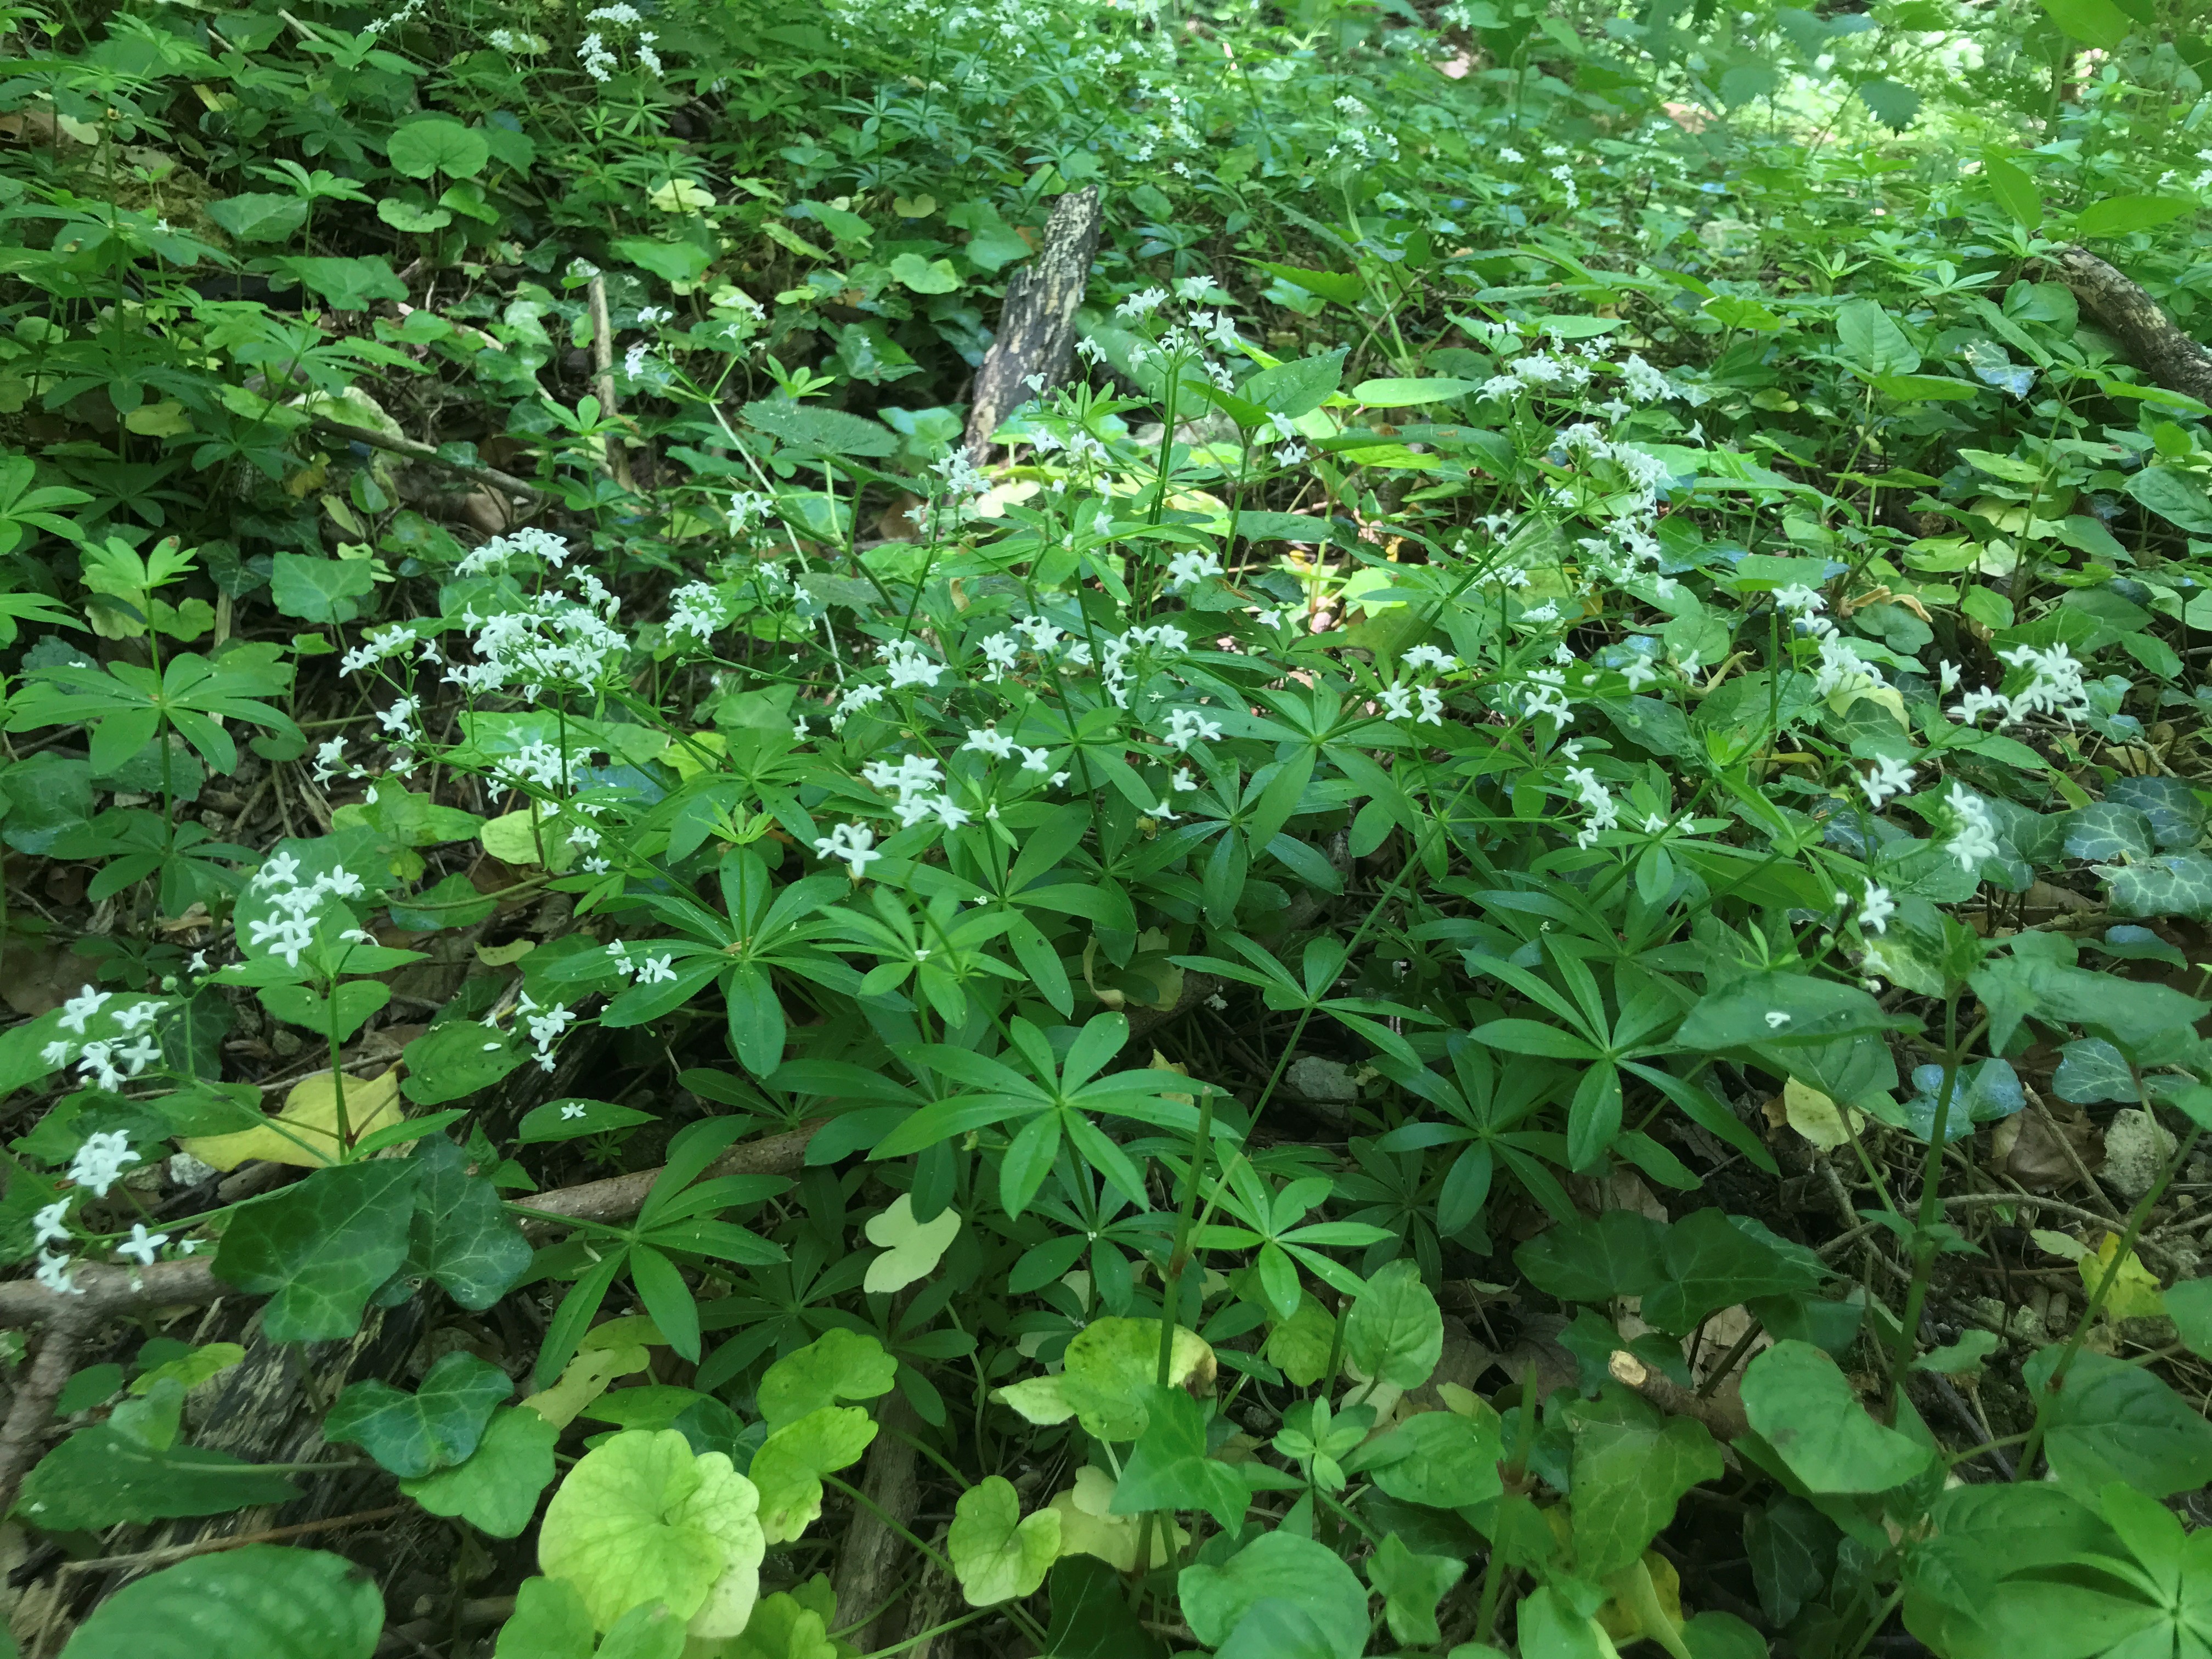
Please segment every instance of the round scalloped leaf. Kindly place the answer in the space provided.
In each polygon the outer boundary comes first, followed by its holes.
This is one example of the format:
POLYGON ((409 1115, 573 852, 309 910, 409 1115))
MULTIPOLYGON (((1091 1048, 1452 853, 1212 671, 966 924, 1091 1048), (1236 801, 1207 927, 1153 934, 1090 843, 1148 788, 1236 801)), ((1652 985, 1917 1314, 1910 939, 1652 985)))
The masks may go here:
POLYGON ((1335 1659, 1353 1659, 1365 1650, 1369 1632, 1368 1592, 1335 1553, 1313 1540, 1285 1531, 1263 1534, 1220 1566, 1198 1565, 1183 1570, 1177 1581, 1180 1603, 1188 1626, 1209 1648, 1221 1645, 1258 1603, 1266 1601, 1285 1601, 1310 1620, 1335 1659))
POLYGON ((685 1621, 710 1606, 717 1623, 726 1623, 740 1599, 748 1612, 764 1548, 757 1489, 720 1452, 695 1455, 681 1432, 621 1431, 589 1453, 571 1469, 549 1505, 540 1532, 538 1561, 547 1576, 566 1579, 578 1589, 596 1628, 605 1632, 629 1610, 657 1601, 685 1621), (724 1581, 734 1572, 738 1581, 734 1591, 724 1581))
POLYGON ((63 1659, 200 1659, 215 1653, 230 1659, 370 1659, 383 1625, 383 1601, 370 1577, 350 1562, 328 1553, 262 1545, 191 1559, 132 1583, 104 1601, 76 1632, 63 1652, 63 1659))
POLYGON ((887 1393, 893 1385, 897 1364, 874 1335, 835 1327, 816 1340, 777 1360, 764 1375, 758 1390, 758 1407, 772 1431, 841 1400, 872 1399, 887 1393))
POLYGON ((947 1552, 969 1604, 983 1607, 1032 1594, 1041 1584, 1060 1550, 1062 1516, 1050 1507, 1022 1517, 1017 1490, 1002 1477, 992 1476, 962 1494, 956 1506, 956 1517, 948 1532, 947 1552))
POLYGON ((875 1437, 878 1425, 860 1408, 824 1407, 773 1431, 755 1455, 749 1472, 760 1493, 760 1522, 769 1543, 787 1542, 799 1536, 820 1515, 823 1496, 821 1476, 856 1462, 875 1437))

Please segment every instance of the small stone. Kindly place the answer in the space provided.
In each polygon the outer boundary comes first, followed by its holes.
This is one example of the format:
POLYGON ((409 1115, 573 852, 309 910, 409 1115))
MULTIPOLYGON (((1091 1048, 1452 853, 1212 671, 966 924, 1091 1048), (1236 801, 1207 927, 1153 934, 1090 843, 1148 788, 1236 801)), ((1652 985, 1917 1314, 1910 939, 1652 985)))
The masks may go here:
POLYGON ((1297 1093, 1309 1100, 1346 1104, 1357 1099, 1357 1085, 1350 1068, 1340 1062, 1310 1054, 1293 1061, 1286 1073, 1286 1080, 1297 1093))
POLYGON ((2130 1109, 2118 1112, 2106 1130, 2106 1160, 2100 1173, 2103 1181, 2120 1194, 2130 1200, 2138 1199, 2149 1189, 2178 1145, 2174 1136, 2157 1124, 2149 1112, 2140 1109, 2130 1109))

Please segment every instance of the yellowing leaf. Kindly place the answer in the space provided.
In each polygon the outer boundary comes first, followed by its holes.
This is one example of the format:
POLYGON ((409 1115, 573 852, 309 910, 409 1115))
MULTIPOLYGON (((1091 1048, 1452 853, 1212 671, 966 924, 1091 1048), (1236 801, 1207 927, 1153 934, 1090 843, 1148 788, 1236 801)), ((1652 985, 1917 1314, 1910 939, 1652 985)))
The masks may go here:
POLYGON ((488 854, 512 866, 528 866, 544 863, 556 874, 565 870, 572 860, 572 850, 565 831, 526 808, 493 818, 483 825, 477 836, 488 854))
POLYGON ((1656 1552, 1648 1552, 1640 1560, 1603 1580, 1613 1596, 1595 1615, 1598 1623, 1618 1646, 1643 1638, 1653 1640, 1675 1659, 1692 1659, 1691 1650, 1684 1637, 1679 1576, 1674 1565, 1656 1552))
MULTIPOLYGON (((2158 1281, 2132 1250, 2122 1261, 2106 1297, 2103 1311, 2113 1322, 2136 1317, 2154 1317, 2164 1315, 2165 1306, 2158 1281)), ((2094 1257, 2081 1260, 2079 1269, 2086 1291, 2092 1297, 2104 1282, 2117 1256, 2120 1241, 2118 1235, 2106 1232, 2094 1257)))
POLYGON ((933 195, 925 193, 913 198, 896 196, 893 201, 894 213, 903 218, 921 218, 928 216, 936 211, 938 205, 936 199, 933 195))
POLYGON ((720 732, 699 730, 672 743, 661 759, 677 773, 681 781, 688 782, 696 776, 717 769, 715 763, 727 754, 727 739, 720 732))
POLYGON ((864 1232, 870 1242, 885 1249, 869 1266, 863 1285, 868 1293, 890 1293, 903 1288, 933 1272, 961 1229, 962 1218, 948 1207, 927 1224, 915 1221, 910 1195, 902 1194, 889 1208, 868 1220, 864 1232))
POLYGON ((645 1346, 627 1344, 592 1346, 589 1336, 552 1386, 525 1399, 520 1405, 534 1411, 556 1428, 565 1428, 605 1389, 614 1378, 644 1370, 651 1360, 645 1346))
POLYGON ((1787 1123, 1808 1140, 1826 1151, 1845 1145, 1863 1123, 1861 1114, 1838 1106, 1831 1097, 1792 1078, 1785 1085, 1783 1101, 1787 1123))
POLYGON ((140 406, 124 416, 124 425, 132 433, 145 436, 172 437, 190 433, 193 428, 189 416, 179 402, 173 399, 140 406))
MULTIPOLYGON (((1143 1517, 1135 1514, 1119 1516, 1111 1512, 1118 1483, 1100 1468, 1086 1466, 1077 1472, 1073 1486, 1057 1494, 1046 1507, 1060 1515, 1059 1554, 1063 1557, 1083 1553, 1097 1556, 1126 1574, 1135 1570, 1139 1531, 1143 1517)), ((1152 1530, 1151 1565, 1161 1566, 1188 1541, 1188 1534, 1176 1527, 1171 1540, 1156 1519, 1152 1530)))
MULTIPOLYGON (((183 1139, 178 1143, 181 1150, 218 1170, 228 1171, 249 1160, 259 1159, 311 1169, 339 1163, 337 1139, 337 1091, 333 1073, 326 1070, 307 1078, 294 1087, 270 1125, 222 1135, 183 1139)), ((347 1078, 344 1091, 348 1130, 356 1141, 367 1133, 398 1123, 404 1115, 399 1106, 398 1067, 372 1080, 347 1078)))
POLYGON ((653 208, 664 212, 684 212, 702 210, 713 206, 715 199, 712 192, 688 179, 679 179, 652 190, 647 198, 653 208))

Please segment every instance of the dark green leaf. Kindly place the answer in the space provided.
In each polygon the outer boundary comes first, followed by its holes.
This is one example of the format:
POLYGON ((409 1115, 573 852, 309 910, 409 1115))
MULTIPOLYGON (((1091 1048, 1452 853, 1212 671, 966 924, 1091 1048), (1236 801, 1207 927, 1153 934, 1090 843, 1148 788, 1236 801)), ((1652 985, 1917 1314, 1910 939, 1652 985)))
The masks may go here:
POLYGON ((513 1383, 502 1370, 465 1350, 455 1350, 439 1358, 411 1395, 377 1378, 350 1383, 331 1408, 323 1428, 326 1440, 358 1444, 391 1474, 414 1479, 464 1461, 474 1452, 493 1408, 513 1392, 513 1383))
POLYGON ((340 1556, 317 1551, 257 1545, 192 1559, 130 1583, 99 1606, 63 1649, 63 1659, 370 1659, 383 1626, 383 1601, 370 1574, 340 1556))
POLYGON ((317 1170, 307 1177, 239 1212, 225 1232, 212 1267, 215 1276, 250 1293, 267 1294, 263 1329, 272 1341, 308 1341, 349 1337, 357 1330, 369 1297, 401 1267, 406 1257, 416 1173, 411 1163, 376 1161, 317 1170))

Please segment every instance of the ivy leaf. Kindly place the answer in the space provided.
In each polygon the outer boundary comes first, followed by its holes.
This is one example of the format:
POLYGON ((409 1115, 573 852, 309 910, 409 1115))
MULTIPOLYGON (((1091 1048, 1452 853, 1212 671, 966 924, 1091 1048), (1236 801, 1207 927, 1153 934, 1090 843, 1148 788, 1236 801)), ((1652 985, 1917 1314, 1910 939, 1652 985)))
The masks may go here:
POLYGON ((401 1480, 400 1490, 431 1514, 464 1519, 490 1536, 507 1539, 520 1535, 534 1515, 538 1495, 551 1481, 555 1474, 554 1449, 560 1431, 532 1408, 524 1407, 495 1410, 466 1460, 420 1478, 401 1480))
POLYGON ((1205 1409, 1182 1389, 1154 1387, 1151 1389, 1147 1423, 1124 1467, 1112 1506, 1115 1514, 1134 1515, 1151 1510, 1206 1510, 1229 1532, 1234 1533, 1241 1524, 1251 1496, 1245 1481, 1228 1465, 1209 1456, 1205 1409))
POLYGON ((458 1349, 439 1358, 412 1395, 377 1378, 349 1384, 330 1410, 323 1427, 325 1440, 358 1444, 387 1471, 402 1477, 418 1478, 467 1459, 475 1450, 493 1408, 513 1392, 513 1382, 502 1370, 470 1352, 458 1349))
POLYGON ((419 1174, 404 1274, 439 1284, 459 1307, 476 1312, 489 1308, 523 1278, 531 1265, 533 1253, 489 1179, 470 1173, 466 1155, 456 1145, 440 1137, 422 1141, 410 1163, 419 1174))
POLYGON ((759 1492, 720 1453, 695 1455, 680 1432, 620 1431, 576 1462, 556 1492, 541 1526, 538 1549, 540 1570, 576 1586, 595 1628, 608 1630, 630 1611, 659 1601, 699 1637, 728 1637, 742 1632, 757 1594, 757 1571, 766 1547, 757 1514, 759 1492))
POLYGON ((1443 1598, 1466 1572, 1466 1562, 1453 1558, 1413 1553, 1394 1531, 1387 1535, 1366 1563, 1366 1576, 1376 1592, 1385 1598, 1385 1616, 1393 1638, 1408 1646, 1434 1646, 1442 1640, 1436 1609, 1443 1598))
POLYGON ((2162 854, 2133 865, 2108 867, 2100 872, 2107 881, 2110 908, 2115 915, 2152 918, 2179 916, 2200 921, 2212 919, 2212 860, 2196 853, 2162 854))
POLYGON ((1618 1297, 1641 1297, 1657 1288, 1665 1277, 1662 1255, 1668 1231, 1664 1224, 1633 1210, 1616 1209, 1551 1226, 1515 1250, 1514 1262, 1538 1288, 1564 1301, 1601 1304, 1618 1297))
MULTIPOLYGON (((1930 1449, 1872 1419, 1833 1358, 1802 1340, 1779 1342, 1757 1357, 1746 1370, 1741 1387, 1751 1427, 1766 1440, 1796 1477, 1815 1494, 1875 1492, 1898 1486, 1923 1471, 1936 1456, 1930 1449)), ((2200 1424, 2212 1441, 2212 1426, 2200 1424)))
POLYGON ((1409 1258, 1400 1258, 1376 1272, 1354 1302, 1345 1323, 1346 1355, 1362 1374, 1406 1389, 1414 1389, 1427 1382, 1442 1355, 1443 1333, 1442 1313, 1436 1299, 1421 1281, 1418 1265, 1409 1258))
POLYGON ((353 1563, 324 1552, 258 1545, 196 1558, 137 1580, 101 1602, 63 1650, 63 1659, 201 1659, 216 1653, 231 1659, 371 1659, 383 1625, 383 1601, 373 1578, 353 1563))
MULTIPOLYGON (((1162 1659, 1165 1647, 1144 1627, 1130 1607, 1119 1575, 1106 1563, 1092 1555, 1066 1555, 1051 1571, 1046 1589, 1053 1613, 1042 1659, 1162 1659)), ((1162 1537, 1162 1528, 1154 1528, 1155 1540, 1162 1537)))
POLYGON ((2141 1092, 2124 1058, 2114 1045, 2100 1038, 2085 1038, 2065 1043, 2060 1048, 2060 1061, 2053 1075, 2051 1088, 2061 1098, 2079 1104, 2112 1103, 2138 1103, 2141 1092))
POLYGON ((268 1295, 262 1328, 270 1340, 283 1342, 343 1339, 356 1333, 369 1297, 399 1268, 406 1258, 416 1172, 411 1162, 375 1161, 319 1170, 287 1188, 240 1210, 226 1231, 211 1268, 216 1277, 248 1292, 268 1295))
POLYGON ((1816 1257, 1789 1247, 1756 1223, 1747 1225, 1716 1207, 1697 1211, 1668 1229, 1664 1281, 1644 1297, 1642 1313, 1648 1322, 1669 1334, 1685 1334, 1710 1313, 1739 1302, 1811 1289, 1820 1282, 1823 1272, 1816 1257))
POLYGON ((1572 1409, 1572 1527, 1577 1573, 1601 1579, 1638 1560, 1653 1539, 1671 1522, 1681 1496, 1699 1482, 1719 1479, 1725 1471, 1722 1455, 1703 1424, 1688 1417, 1663 1419, 1639 1401, 1622 1407, 1608 1420, 1608 1403, 1601 1400, 1572 1409))
POLYGON ((2149 820, 2139 810, 2108 800, 2092 803, 2065 816, 2063 848, 2067 857, 2093 862, 2148 859, 2154 850, 2154 836, 2149 820))
POLYGON ((888 1392, 893 1385, 897 1364, 876 1336, 839 1327, 773 1363, 763 1377, 758 1390, 758 1410, 771 1431, 841 1400, 873 1399, 888 1392))
POLYGON ((1021 1516, 1018 1495, 1011 1483, 994 1474, 963 1493, 957 1501, 955 1517, 947 1534, 946 1550, 968 1603, 975 1607, 987 1607, 1032 1594, 1042 1583, 1060 1549, 1060 1515, 1050 1507, 1021 1516))

